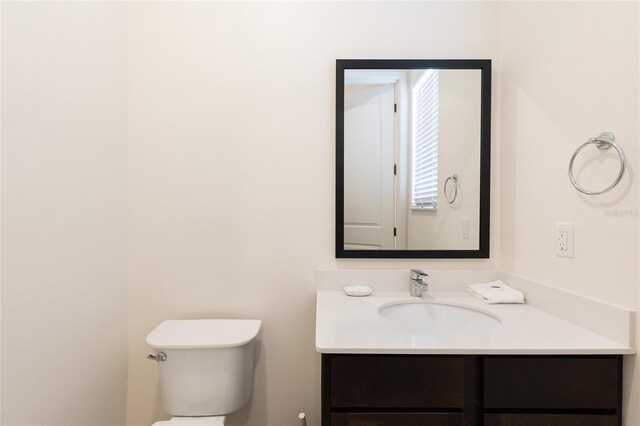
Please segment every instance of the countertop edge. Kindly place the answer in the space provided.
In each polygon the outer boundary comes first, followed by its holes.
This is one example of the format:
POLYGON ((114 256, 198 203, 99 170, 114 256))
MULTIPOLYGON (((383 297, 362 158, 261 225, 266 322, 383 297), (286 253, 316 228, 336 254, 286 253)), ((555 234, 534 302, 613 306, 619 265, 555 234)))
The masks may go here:
POLYGON ((476 355, 480 356, 487 355, 563 355, 571 356, 606 355, 633 355, 637 353, 636 349, 632 348, 608 349, 573 349, 569 350, 533 349, 506 349, 502 350, 498 349, 493 350, 457 349, 433 349, 429 350, 417 349, 355 349, 333 348, 325 348, 316 346, 316 351, 321 354, 339 354, 380 355, 390 355, 394 354, 399 355, 476 355))

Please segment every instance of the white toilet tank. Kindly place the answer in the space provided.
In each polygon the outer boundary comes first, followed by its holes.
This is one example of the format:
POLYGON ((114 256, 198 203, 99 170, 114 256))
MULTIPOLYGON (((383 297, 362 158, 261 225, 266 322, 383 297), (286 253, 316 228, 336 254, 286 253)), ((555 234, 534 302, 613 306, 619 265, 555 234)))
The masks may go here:
POLYGON ((146 341, 155 351, 157 355, 166 354, 165 361, 158 361, 163 407, 169 414, 176 416, 211 416, 227 414, 236 411, 247 403, 252 391, 254 364, 254 341, 262 324, 260 320, 232 320, 214 319, 212 320, 176 320, 164 321, 148 335, 146 341))

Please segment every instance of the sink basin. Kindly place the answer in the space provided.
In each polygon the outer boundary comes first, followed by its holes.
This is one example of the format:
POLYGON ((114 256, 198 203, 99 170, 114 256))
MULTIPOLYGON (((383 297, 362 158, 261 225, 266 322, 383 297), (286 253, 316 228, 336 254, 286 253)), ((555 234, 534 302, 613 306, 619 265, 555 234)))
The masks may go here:
POLYGON ((501 325, 500 319, 491 313, 479 309, 457 304, 433 301, 417 300, 415 301, 403 301, 387 303, 379 308, 379 314, 387 320, 403 325, 411 331, 426 333, 476 333, 490 330, 501 325))

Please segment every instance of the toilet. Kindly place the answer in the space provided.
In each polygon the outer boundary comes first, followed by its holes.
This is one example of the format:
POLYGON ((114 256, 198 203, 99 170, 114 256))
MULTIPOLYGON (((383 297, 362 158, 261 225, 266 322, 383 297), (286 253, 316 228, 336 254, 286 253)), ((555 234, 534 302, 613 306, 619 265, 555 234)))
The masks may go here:
POLYGON ((253 385, 253 364, 255 339, 263 323, 259 320, 207 319, 209 320, 165 320, 148 335, 146 341, 154 350, 155 354, 146 357, 157 361, 159 368, 159 377, 163 409, 174 417, 170 420, 156 422, 152 426, 184 426, 188 425, 211 426, 223 426, 226 414, 236 411, 245 405, 251 396, 253 385))

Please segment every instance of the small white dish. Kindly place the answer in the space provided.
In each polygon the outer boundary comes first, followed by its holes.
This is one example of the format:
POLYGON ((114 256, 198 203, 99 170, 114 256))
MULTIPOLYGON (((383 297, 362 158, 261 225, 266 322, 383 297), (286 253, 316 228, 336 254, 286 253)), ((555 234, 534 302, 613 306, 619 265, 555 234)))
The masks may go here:
POLYGON ((372 294, 372 288, 368 286, 360 285, 349 285, 351 286, 346 286, 344 287, 344 291, 347 296, 358 297, 368 296, 372 294))

